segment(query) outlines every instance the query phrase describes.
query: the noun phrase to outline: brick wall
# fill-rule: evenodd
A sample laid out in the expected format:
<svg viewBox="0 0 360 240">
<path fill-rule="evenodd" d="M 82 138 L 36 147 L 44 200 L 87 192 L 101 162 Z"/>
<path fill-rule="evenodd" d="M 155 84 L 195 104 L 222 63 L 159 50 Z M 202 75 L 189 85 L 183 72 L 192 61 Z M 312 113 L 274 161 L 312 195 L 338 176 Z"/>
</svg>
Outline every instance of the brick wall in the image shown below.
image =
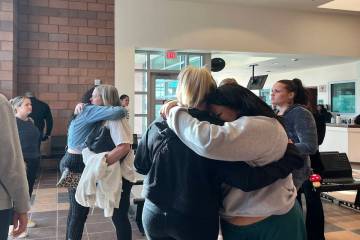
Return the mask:
<svg viewBox="0 0 360 240">
<path fill-rule="evenodd" d="M 17 73 L 18 83 L 18 94 L 22 94 L 27 91 L 33 91 L 37 97 L 50 105 L 54 119 L 54 129 L 52 135 L 65 135 L 67 122 L 75 105 L 80 99 L 82 94 L 94 84 L 94 79 L 101 79 L 104 84 L 114 84 L 114 0 L 20 0 L 18 8 L 18 69 Z"/>
<path fill-rule="evenodd" d="M 14 41 L 16 38 L 14 28 L 15 28 L 14 23 L 14 0 L 1 0 L 0 3 L 0 91 L 4 94 L 9 98 L 14 96 L 16 91 L 16 78 L 15 74 L 16 62 L 14 62 L 15 56 L 14 45 L 15 47 Z"/>
</svg>

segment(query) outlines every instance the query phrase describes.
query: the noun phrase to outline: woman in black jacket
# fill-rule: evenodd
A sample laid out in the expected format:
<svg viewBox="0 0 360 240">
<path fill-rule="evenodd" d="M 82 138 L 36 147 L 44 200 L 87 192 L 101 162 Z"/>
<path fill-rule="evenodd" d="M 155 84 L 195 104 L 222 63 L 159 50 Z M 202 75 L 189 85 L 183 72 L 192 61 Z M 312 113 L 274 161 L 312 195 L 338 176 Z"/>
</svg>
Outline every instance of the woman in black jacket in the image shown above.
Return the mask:
<svg viewBox="0 0 360 240">
<path fill-rule="evenodd" d="M 35 182 L 40 165 L 40 149 L 41 135 L 38 129 L 34 124 L 34 121 L 29 116 L 32 111 L 31 101 L 28 97 L 22 96 L 18 96 L 10 100 L 12 106 L 15 114 L 18 131 L 22 150 L 23 155 L 26 166 L 26 170 L 29 190 L 29 194 L 30 198 L 31 198 Z M 36 227 L 36 223 L 29 218 L 27 225 L 28 228 Z M 27 236 L 27 230 L 19 236 L 23 238 Z"/>
<path fill-rule="evenodd" d="M 246 191 L 250 191 L 261 188 L 279 179 L 288 176 L 292 169 L 302 166 L 303 160 L 297 155 L 297 151 L 290 143 L 286 154 L 283 159 L 265 166 L 252 168 L 244 162 L 226 162 L 207 159 L 196 154 L 185 145 L 169 128 L 165 120 L 159 118 L 150 125 L 139 144 L 135 159 L 135 166 L 138 172 L 145 175 L 143 193 L 145 200 L 143 215 L 143 223 L 147 238 L 151 240 L 162 239 L 205 239 L 210 240 L 218 238 L 219 217 L 218 212 L 221 202 L 221 184 L 226 183 Z M 195 87 L 191 90 L 195 93 L 193 99 L 187 99 L 195 108 L 189 109 L 189 113 L 200 120 L 222 125 L 221 121 L 209 115 L 205 108 L 204 100 L 208 93 L 216 89 L 216 84 L 207 70 L 203 69 L 186 68 L 179 76 L 179 84 L 187 84 L 196 82 Z M 184 96 L 178 96 L 178 100 L 182 101 Z"/>
</svg>

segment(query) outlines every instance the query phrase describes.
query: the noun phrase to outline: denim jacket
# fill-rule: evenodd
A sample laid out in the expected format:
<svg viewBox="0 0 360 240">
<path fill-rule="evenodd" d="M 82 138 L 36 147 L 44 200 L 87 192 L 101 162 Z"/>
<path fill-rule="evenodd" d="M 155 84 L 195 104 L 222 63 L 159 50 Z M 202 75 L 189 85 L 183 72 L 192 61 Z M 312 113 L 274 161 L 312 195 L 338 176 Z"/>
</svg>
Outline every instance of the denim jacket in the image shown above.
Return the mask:
<svg viewBox="0 0 360 240">
<path fill-rule="evenodd" d="M 68 148 L 81 152 L 81 151 L 85 146 L 85 141 L 87 137 L 98 121 L 109 120 L 114 120 L 122 118 L 127 115 L 127 111 L 125 108 L 118 106 L 115 107 L 109 106 L 85 105 L 85 106 L 82 112 L 72 120 L 69 126 L 68 131 L 68 137 L 67 142 Z"/>
</svg>

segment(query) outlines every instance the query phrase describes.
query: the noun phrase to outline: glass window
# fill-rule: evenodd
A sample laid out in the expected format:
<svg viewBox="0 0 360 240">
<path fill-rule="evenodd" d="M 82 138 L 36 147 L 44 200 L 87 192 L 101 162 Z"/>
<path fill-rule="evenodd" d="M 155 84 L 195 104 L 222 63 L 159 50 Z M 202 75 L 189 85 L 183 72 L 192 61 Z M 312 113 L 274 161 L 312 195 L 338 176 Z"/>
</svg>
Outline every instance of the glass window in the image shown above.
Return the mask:
<svg viewBox="0 0 360 240">
<path fill-rule="evenodd" d="M 151 53 L 150 56 L 150 67 L 151 69 L 155 69 L 159 70 L 164 69 L 165 65 L 165 58 L 163 54 L 159 53 Z"/>
<path fill-rule="evenodd" d="M 339 83 L 331 84 L 331 111 L 333 112 L 346 113 L 355 113 L 355 82 L 349 82 L 345 83 Z"/>
<path fill-rule="evenodd" d="M 192 66 L 200 68 L 203 64 L 202 63 L 202 56 L 193 55 L 189 55 L 189 65 L 193 65 Z"/>
<path fill-rule="evenodd" d="M 137 114 L 147 114 L 147 94 L 135 94 L 134 97 L 134 113 Z"/>
<path fill-rule="evenodd" d="M 259 93 L 259 97 L 265 102 L 269 105 L 271 106 L 272 105 L 271 102 L 271 98 L 270 89 L 261 89 Z"/>
<path fill-rule="evenodd" d="M 181 70 L 185 65 L 185 56 L 183 55 L 177 55 L 177 57 L 172 59 L 165 58 L 165 68 L 163 69 L 170 70 Z"/>
<path fill-rule="evenodd" d="M 135 53 L 135 69 L 146 69 L 147 67 L 147 54 L 145 53 Z"/>
<path fill-rule="evenodd" d="M 135 92 L 147 92 L 147 72 L 142 72 L 139 71 L 135 72 Z"/>
<path fill-rule="evenodd" d="M 155 120 L 159 115 L 160 117 L 160 110 L 163 105 L 164 104 L 156 104 L 155 107 Z"/>
<path fill-rule="evenodd" d="M 155 82 L 155 100 L 168 100 L 175 99 L 176 97 L 176 90 L 178 82 L 178 80 L 168 79 L 156 79 Z"/>
<path fill-rule="evenodd" d="M 171 100 L 176 98 L 176 88 L 178 83 L 176 76 L 172 76 L 171 74 L 175 75 L 188 64 L 198 68 L 204 65 L 204 54 L 196 53 L 185 53 L 187 52 L 176 53 L 176 58 L 166 58 L 166 51 L 147 51 L 138 49 L 140 50 L 135 50 L 134 99 L 134 129 L 136 134 L 142 134 L 146 129 L 148 123 L 152 121 L 154 117 L 157 117 L 161 106 L 165 100 Z M 165 73 L 170 75 L 162 75 Z"/>
<path fill-rule="evenodd" d="M 141 135 L 146 132 L 147 126 L 147 117 L 145 116 L 135 116 L 134 119 L 134 133 L 140 135 Z"/>
</svg>

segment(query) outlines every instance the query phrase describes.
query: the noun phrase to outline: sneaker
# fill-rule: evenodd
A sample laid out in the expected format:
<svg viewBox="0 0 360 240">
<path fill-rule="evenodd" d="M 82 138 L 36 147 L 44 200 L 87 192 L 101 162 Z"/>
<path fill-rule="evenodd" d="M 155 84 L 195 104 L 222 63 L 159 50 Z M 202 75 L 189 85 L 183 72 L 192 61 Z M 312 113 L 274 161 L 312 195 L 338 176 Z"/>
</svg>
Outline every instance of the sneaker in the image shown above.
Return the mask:
<svg viewBox="0 0 360 240">
<path fill-rule="evenodd" d="M 36 223 L 33 221 L 29 219 L 28 220 L 27 226 L 28 228 L 32 228 L 36 227 Z"/>
</svg>

